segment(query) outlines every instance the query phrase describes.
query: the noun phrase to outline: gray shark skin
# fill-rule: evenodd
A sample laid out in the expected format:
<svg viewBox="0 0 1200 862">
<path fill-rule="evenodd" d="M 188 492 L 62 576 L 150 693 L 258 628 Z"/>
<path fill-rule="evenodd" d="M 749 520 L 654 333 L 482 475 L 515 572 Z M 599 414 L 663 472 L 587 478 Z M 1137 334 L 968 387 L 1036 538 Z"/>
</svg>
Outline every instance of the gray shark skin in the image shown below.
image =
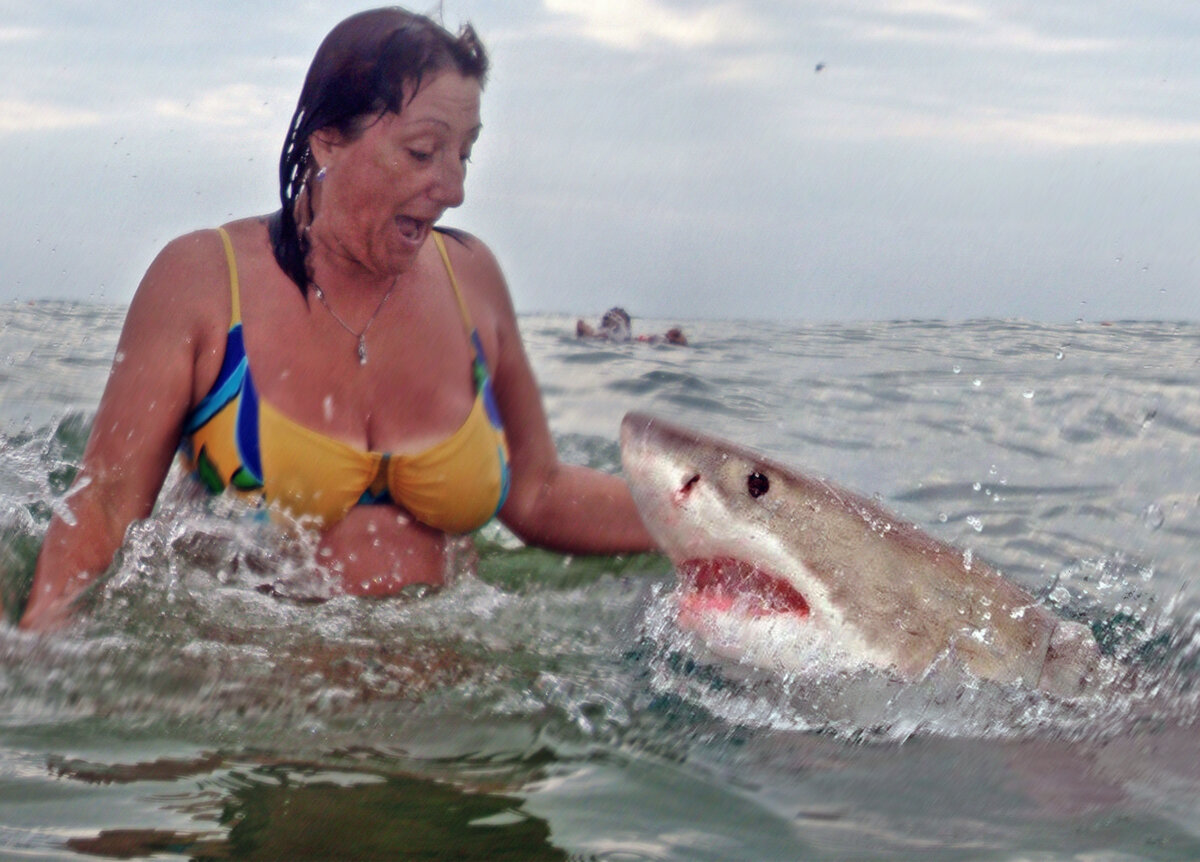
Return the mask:
<svg viewBox="0 0 1200 862">
<path fill-rule="evenodd" d="M 680 573 L 680 623 L 704 633 L 717 621 L 726 630 L 755 628 L 769 639 L 782 623 L 809 634 L 810 641 L 845 665 L 873 664 L 907 679 L 920 678 L 937 662 L 952 659 L 978 678 L 1042 689 L 1068 698 L 1087 692 L 1100 660 L 1098 647 L 1086 626 L 1062 620 L 982 561 L 927 534 L 866 499 L 825 480 L 813 478 L 734 443 L 713 438 L 649 415 L 630 413 L 621 426 L 622 461 L 644 523 Z"/>
</svg>

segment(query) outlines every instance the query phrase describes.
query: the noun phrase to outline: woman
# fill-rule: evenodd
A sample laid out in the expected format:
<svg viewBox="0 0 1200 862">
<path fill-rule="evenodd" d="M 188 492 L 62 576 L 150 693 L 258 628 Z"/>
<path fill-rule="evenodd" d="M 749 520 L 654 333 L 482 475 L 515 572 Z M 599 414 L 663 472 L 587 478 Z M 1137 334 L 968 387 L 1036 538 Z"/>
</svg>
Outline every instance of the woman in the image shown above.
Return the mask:
<svg viewBox="0 0 1200 862">
<path fill-rule="evenodd" d="M 281 158 L 281 212 L 176 238 L 153 261 L 131 304 L 77 480 L 67 500 L 71 516 L 51 521 L 20 626 L 44 631 L 69 621 L 74 599 L 109 566 L 130 522 L 149 516 L 177 449 L 210 489 L 231 488 L 265 502 L 275 516 L 317 531 L 317 560 L 348 594 L 388 595 L 411 583 L 441 584 L 446 577 L 448 536 L 473 531 L 495 514 L 525 542 L 576 553 L 618 553 L 653 549 L 622 479 L 559 462 L 501 271 L 486 247 L 473 237 L 434 229 L 444 212 L 463 203 L 466 164 L 480 129 L 479 102 L 488 61 L 471 27 L 454 36 L 427 19 L 394 8 L 356 14 L 337 26 L 320 46 L 308 74 Z"/>
</svg>

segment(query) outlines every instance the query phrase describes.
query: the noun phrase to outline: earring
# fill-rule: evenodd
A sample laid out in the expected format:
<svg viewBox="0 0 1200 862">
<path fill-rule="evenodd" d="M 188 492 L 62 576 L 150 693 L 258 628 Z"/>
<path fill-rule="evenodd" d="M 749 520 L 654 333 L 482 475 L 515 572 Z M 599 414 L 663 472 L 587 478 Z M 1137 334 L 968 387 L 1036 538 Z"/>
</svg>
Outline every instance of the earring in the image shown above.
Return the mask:
<svg viewBox="0 0 1200 862">
<path fill-rule="evenodd" d="M 323 165 L 317 172 L 315 178 L 317 182 L 322 182 L 326 175 L 327 169 Z"/>
</svg>

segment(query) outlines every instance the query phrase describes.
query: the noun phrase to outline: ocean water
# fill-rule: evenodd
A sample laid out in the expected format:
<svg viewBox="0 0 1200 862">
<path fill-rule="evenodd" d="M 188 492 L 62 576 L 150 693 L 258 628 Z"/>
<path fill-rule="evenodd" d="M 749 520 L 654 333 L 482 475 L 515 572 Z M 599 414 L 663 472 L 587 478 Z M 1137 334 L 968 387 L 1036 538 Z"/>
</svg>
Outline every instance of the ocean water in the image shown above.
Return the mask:
<svg viewBox="0 0 1200 862">
<path fill-rule="evenodd" d="M 521 324 L 563 458 L 618 471 L 617 426 L 626 410 L 648 411 L 736 440 L 877 498 L 901 517 L 991 563 L 1064 616 L 1088 623 L 1121 672 L 1102 696 L 1075 703 L 971 679 L 947 666 L 906 684 L 883 673 L 774 675 L 719 658 L 673 623 L 671 566 L 661 557 L 573 558 L 525 548 L 496 524 L 481 531 L 454 587 L 414 600 L 289 603 L 260 594 L 254 586 L 292 564 L 278 537 L 220 500 L 197 501 L 173 475 L 152 518 L 135 526 L 83 624 L 65 635 L 39 639 L 0 624 L 0 858 L 651 860 L 1183 860 L 1200 858 L 1200 731 L 1195 724 L 1200 673 L 1200 479 L 1200 326 L 1164 323 L 903 322 L 848 324 L 634 321 L 640 333 L 682 322 L 693 346 L 583 344 L 573 338 L 573 318 L 525 316 Z M 120 329 L 122 308 L 44 303 L 0 306 L 0 593 L 10 608 L 31 574 L 38 542 L 78 462 Z"/>
</svg>

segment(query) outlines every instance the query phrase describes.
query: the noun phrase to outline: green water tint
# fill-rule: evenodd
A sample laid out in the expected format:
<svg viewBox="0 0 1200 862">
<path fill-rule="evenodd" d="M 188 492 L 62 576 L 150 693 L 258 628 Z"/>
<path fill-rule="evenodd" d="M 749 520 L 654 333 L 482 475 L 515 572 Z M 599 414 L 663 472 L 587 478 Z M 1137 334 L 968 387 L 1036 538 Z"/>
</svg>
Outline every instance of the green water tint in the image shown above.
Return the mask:
<svg viewBox="0 0 1200 862">
<path fill-rule="evenodd" d="M 32 584 L 35 565 L 42 538 L 51 516 L 50 500 L 65 494 L 76 475 L 91 427 L 91 416 L 81 411 L 71 411 L 47 428 L 19 431 L 10 436 L 0 436 L 0 457 L 15 474 L 11 477 L 13 486 L 25 485 L 25 495 L 8 500 L 8 512 L 0 511 L 0 606 L 3 610 L 2 618 L 13 624 L 19 617 Z"/>
<path fill-rule="evenodd" d="M 530 547 L 506 548 L 496 540 L 476 540 L 479 558 L 476 574 L 480 580 L 511 593 L 524 593 L 534 590 L 567 590 L 581 588 L 609 576 L 638 579 L 664 576 L 671 571 L 670 562 L 660 555 L 644 554 L 602 558 L 574 557 Z"/>
<path fill-rule="evenodd" d="M 188 810 L 193 820 L 213 823 L 210 829 L 191 831 L 117 827 L 67 839 L 65 846 L 82 854 L 113 858 L 133 858 L 166 853 L 195 859 L 304 860 L 486 859 L 501 862 L 547 862 L 569 858 L 549 842 L 549 825 L 523 811 L 521 798 L 422 777 L 370 771 L 356 762 L 353 771 L 338 771 L 334 765 L 294 764 L 215 763 L 209 758 L 196 762 L 198 770 L 221 768 L 192 794 L 179 793 L 166 807 Z M 155 783 L 185 770 L 188 764 L 158 762 L 117 768 L 88 764 L 59 764 L 55 771 L 68 779 L 93 783 Z"/>
<path fill-rule="evenodd" d="M 1073 751 L 1050 740 L 982 746 L 971 740 L 929 740 L 852 746 L 815 735 L 750 735 L 735 745 L 694 743 L 687 763 L 601 752 L 485 756 L 417 760 L 371 750 L 348 750 L 309 760 L 264 752 L 205 753 L 128 764 L 53 757 L 45 768 L 54 785 L 7 808 L 11 819 L 70 801 L 77 812 L 105 811 L 104 827 L 73 826 L 46 842 L 46 857 L 60 858 L 64 849 L 102 858 L 184 857 L 192 859 L 526 859 L 823 860 L 867 859 L 984 860 L 1099 858 L 1183 860 L 1200 856 L 1200 839 L 1164 816 L 1132 806 L 1103 770 L 1093 773 L 1089 761 L 1108 749 Z M 972 785 L 971 793 L 947 796 L 946 781 Z M 870 802 L 869 813 L 843 804 L 847 797 Z M 1013 846 L 1011 835 L 1020 834 L 1033 856 Z M 978 784 L 980 772 L 1005 780 Z"/>
<path fill-rule="evenodd" d="M 28 533 L 17 527 L 7 526 L 0 529 L 0 606 L 3 610 L 3 619 L 10 624 L 14 624 L 20 616 L 32 585 L 35 566 L 41 543 L 41 536 Z"/>
</svg>

